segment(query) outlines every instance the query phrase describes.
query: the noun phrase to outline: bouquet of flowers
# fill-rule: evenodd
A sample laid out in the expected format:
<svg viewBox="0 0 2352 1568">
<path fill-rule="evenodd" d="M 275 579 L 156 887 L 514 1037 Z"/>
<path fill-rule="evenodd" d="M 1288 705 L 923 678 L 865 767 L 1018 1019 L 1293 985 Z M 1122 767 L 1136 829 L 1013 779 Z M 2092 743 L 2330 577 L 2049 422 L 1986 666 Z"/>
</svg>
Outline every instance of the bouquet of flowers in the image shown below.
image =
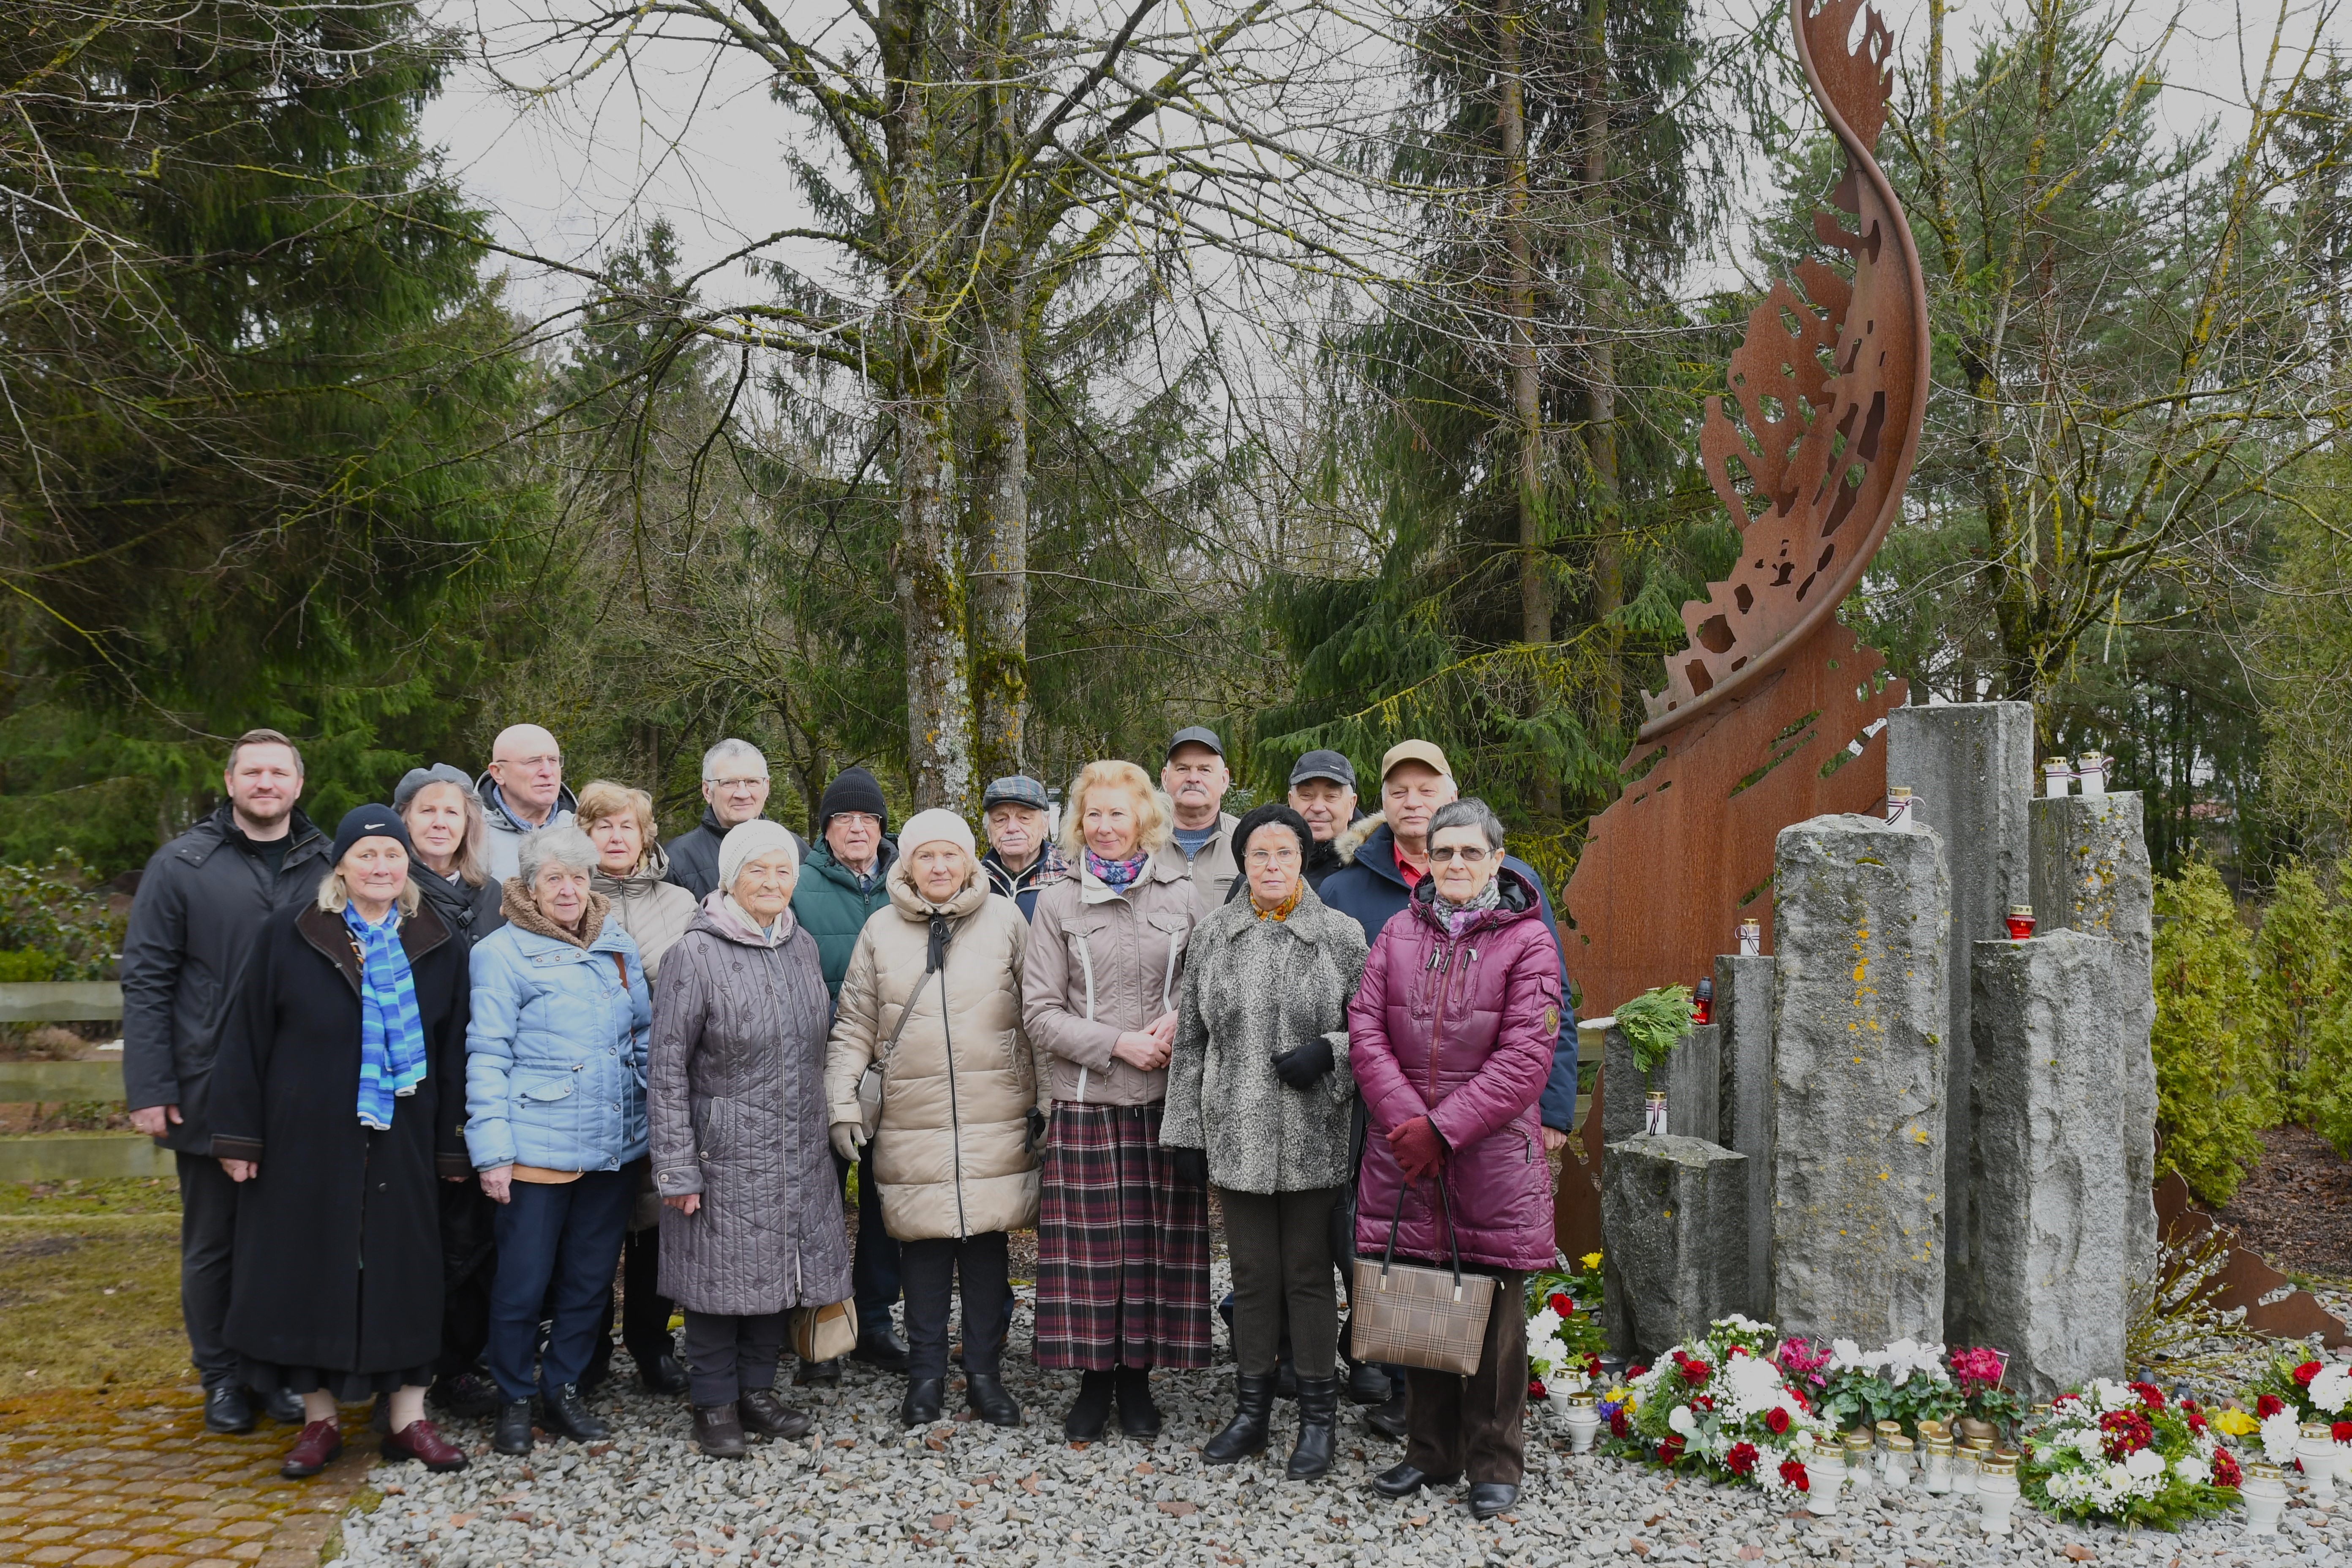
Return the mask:
<svg viewBox="0 0 2352 1568">
<path fill-rule="evenodd" d="M 1600 1374 L 1600 1354 L 1605 1348 L 1605 1337 L 1598 1318 L 1601 1287 L 1599 1272 L 1600 1254 L 1587 1254 L 1585 1272 L 1547 1271 L 1530 1276 L 1528 1290 L 1528 1344 L 1530 1398 L 1543 1398 L 1548 1392 L 1580 1393 L 1592 1389 Z"/>
<path fill-rule="evenodd" d="M 2248 1385 L 2248 1392 L 2255 1396 L 2254 1415 L 2267 1458 L 2283 1465 L 2293 1463 L 2301 1423 L 2327 1423 L 2336 1444 L 2352 1444 L 2352 1366 L 2298 1358 L 2290 1353 L 2277 1358 Z"/>
<path fill-rule="evenodd" d="M 1810 1489 L 1803 1460 L 1825 1428 L 1802 1394 L 1790 1385 L 1770 1353 L 1776 1338 L 1771 1325 L 1736 1316 L 1714 1322 L 1706 1338 L 1672 1348 L 1656 1366 L 1638 1371 L 1627 1386 L 1611 1390 L 1601 1410 L 1612 1434 L 1607 1451 L 1674 1468 L 1690 1468 L 1783 1496 Z"/>
<path fill-rule="evenodd" d="M 1917 1422 L 1923 1418 L 1948 1422 L 1963 1409 L 1963 1396 L 1945 1362 L 1944 1347 L 1901 1339 L 1882 1350 L 1864 1352 L 1852 1340 L 1837 1339 L 1829 1345 L 1825 1358 L 1820 1347 L 1798 1340 L 1781 1347 L 1783 1365 L 1796 1362 L 1816 1384 L 1816 1402 L 1822 1417 L 1838 1429 L 1891 1420 L 1900 1422 L 1907 1436 L 1917 1438 Z"/>
<path fill-rule="evenodd" d="M 1989 1346 L 1954 1350 L 1948 1358 L 1949 1371 L 1963 1401 L 1965 1415 L 2000 1428 L 2011 1428 L 2026 1415 L 2024 1403 L 2003 1386 L 2007 1359 L 2004 1353 Z"/>
<path fill-rule="evenodd" d="M 2027 1499 L 2037 1506 L 2066 1517 L 2174 1529 L 2189 1519 L 2222 1511 L 2235 1503 L 2239 1468 L 2193 1400 L 2169 1405 L 2155 1384 L 2101 1380 L 2058 1395 L 2050 1415 L 2025 1441 L 2021 1482 Z"/>
</svg>

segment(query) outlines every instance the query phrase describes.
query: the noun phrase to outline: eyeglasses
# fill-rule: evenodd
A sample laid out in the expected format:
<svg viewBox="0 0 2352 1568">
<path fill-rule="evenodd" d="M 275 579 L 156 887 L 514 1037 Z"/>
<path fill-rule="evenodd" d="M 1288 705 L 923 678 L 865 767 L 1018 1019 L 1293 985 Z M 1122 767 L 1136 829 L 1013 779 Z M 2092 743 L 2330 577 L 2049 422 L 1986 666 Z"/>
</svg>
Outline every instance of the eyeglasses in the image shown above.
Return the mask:
<svg viewBox="0 0 2352 1568">
<path fill-rule="evenodd" d="M 881 826 L 880 819 L 870 814 L 844 811 L 835 813 L 829 820 L 831 825 L 878 832 Z"/>
<path fill-rule="evenodd" d="M 1472 847 L 1448 846 L 1430 848 L 1429 854 L 1432 860 L 1438 863 L 1450 863 L 1457 859 L 1468 866 L 1481 864 L 1489 858 L 1490 851 L 1483 847 Z"/>
<path fill-rule="evenodd" d="M 764 775 L 740 778 L 716 778 L 704 781 L 709 786 L 724 791 L 739 791 L 754 789 L 767 784 L 769 781 Z"/>
<path fill-rule="evenodd" d="M 1297 865 L 1301 858 L 1295 847 L 1271 850 L 1252 850 L 1247 854 L 1246 862 L 1251 868 L 1259 868 L 1280 865 Z"/>
</svg>

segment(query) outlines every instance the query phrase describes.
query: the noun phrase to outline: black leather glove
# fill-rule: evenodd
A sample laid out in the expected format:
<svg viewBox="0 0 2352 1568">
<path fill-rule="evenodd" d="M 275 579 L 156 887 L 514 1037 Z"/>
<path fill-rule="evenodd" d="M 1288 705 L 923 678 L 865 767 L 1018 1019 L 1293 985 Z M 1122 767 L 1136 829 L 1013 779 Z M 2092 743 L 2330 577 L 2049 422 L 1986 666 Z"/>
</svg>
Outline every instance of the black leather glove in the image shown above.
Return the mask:
<svg viewBox="0 0 2352 1568">
<path fill-rule="evenodd" d="M 1025 1112 L 1026 1130 L 1024 1147 L 1024 1152 L 1034 1152 L 1042 1148 L 1045 1142 L 1047 1129 L 1047 1118 L 1033 1105 Z"/>
<path fill-rule="evenodd" d="M 1279 1054 L 1273 1058 L 1273 1069 L 1286 1086 L 1298 1090 L 1307 1089 L 1334 1069 L 1335 1060 L 1333 1049 L 1328 1040 L 1318 1037 Z"/>
<path fill-rule="evenodd" d="M 1205 1186 L 1210 1179 L 1204 1149 L 1174 1147 L 1168 1150 L 1175 1175 L 1180 1182 L 1194 1186 Z"/>
</svg>

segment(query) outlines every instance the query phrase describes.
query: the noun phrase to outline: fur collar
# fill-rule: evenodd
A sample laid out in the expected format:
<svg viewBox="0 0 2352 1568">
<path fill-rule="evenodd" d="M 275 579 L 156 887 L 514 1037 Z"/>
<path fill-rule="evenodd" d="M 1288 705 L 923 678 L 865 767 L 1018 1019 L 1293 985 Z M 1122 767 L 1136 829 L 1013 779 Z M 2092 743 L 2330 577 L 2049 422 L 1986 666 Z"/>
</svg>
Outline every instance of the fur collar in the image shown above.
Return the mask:
<svg viewBox="0 0 2352 1568">
<path fill-rule="evenodd" d="M 1386 826 L 1384 814 L 1376 812 L 1363 816 L 1345 827 L 1333 842 L 1340 865 L 1352 865 L 1360 847 L 1376 830 Z"/>
</svg>

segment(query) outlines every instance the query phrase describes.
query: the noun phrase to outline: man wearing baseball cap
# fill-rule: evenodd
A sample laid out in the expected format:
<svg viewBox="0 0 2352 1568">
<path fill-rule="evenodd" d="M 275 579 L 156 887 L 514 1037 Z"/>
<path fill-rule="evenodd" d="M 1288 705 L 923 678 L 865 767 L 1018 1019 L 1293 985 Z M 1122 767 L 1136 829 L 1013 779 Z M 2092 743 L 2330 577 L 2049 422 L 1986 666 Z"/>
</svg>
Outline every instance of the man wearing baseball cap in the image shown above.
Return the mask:
<svg viewBox="0 0 2352 1568">
<path fill-rule="evenodd" d="M 1164 867 L 1189 874 L 1203 913 L 1223 902 L 1238 877 L 1239 868 L 1231 837 L 1239 819 L 1219 809 L 1231 781 L 1221 741 L 1211 728 L 1192 725 L 1177 731 L 1170 742 L 1161 775 L 1161 786 L 1172 804 L 1173 820 L 1170 840 L 1156 856 Z"/>
<path fill-rule="evenodd" d="M 1287 804 L 1306 820 L 1314 840 L 1303 871 L 1309 888 L 1319 890 L 1326 879 L 1341 866 L 1337 845 L 1341 833 L 1360 817 L 1353 765 L 1342 752 L 1318 749 L 1301 755 L 1288 776 Z M 1247 880 L 1236 878 L 1226 901 L 1243 895 Z"/>
<path fill-rule="evenodd" d="M 994 892 L 1013 900 L 1025 918 L 1033 918 L 1039 891 L 1067 876 L 1067 868 L 1051 835 L 1051 803 L 1044 785 L 1034 779 L 1016 774 L 997 778 L 985 788 L 982 802 L 983 824 L 990 847 L 981 862 Z"/>
</svg>

